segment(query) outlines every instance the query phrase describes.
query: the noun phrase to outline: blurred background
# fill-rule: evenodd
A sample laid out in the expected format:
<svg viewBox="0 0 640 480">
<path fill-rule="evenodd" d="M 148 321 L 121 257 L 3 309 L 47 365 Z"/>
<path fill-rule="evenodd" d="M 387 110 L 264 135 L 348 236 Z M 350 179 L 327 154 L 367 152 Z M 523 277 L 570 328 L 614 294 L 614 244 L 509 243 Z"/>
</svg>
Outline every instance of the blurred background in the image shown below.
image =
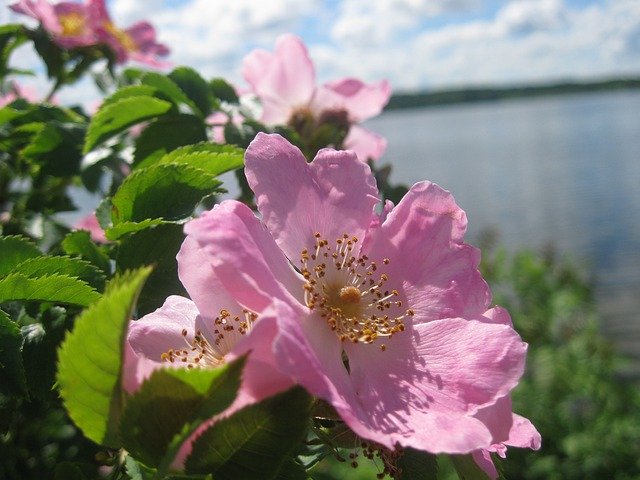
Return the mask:
<svg viewBox="0 0 640 480">
<path fill-rule="evenodd" d="M 543 451 L 508 454 L 516 458 L 505 463 L 510 478 L 640 478 L 640 416 L 637 384 L 640 374 L 640 90 L 640 0 L 177 0 L 110 0 L 108 4 L 115 22 L 124 25 L 146 19 L 156 27 L 159 39 L 171 48 L 170 62 L 194 67 L 205 77 L 222 76 L 242 88 L 241 65 L 243 56 L 255 47 L 271 50 L 278 35 L 292 31 L 307 43 L 319 82 L 349 76 L 370 82 L 388 78 L 395 94 L 385 112 L 366 126 L 388 139 L 388 148 L 379 165 L 390 164 L 392 183 L 408 185 L 427 178 L 452 192 L 469 217 L 469 242 L 484 245 L 483 269 L 500 303 L 508 305 L 520 332 L 530 344 L 529 371 L 515 399 L 519 412 L 531 418 L 543 435 Z M 59 91 L 59 102 L 90 104 L 100 97 L 91 80 Z M 15 67 L 42 69 L 27 47 L 14 56 Z M 0 23 L 26 21 L 1 8 Z M 23 82 L 48 91 L 43 77 Z"/>
</svg>

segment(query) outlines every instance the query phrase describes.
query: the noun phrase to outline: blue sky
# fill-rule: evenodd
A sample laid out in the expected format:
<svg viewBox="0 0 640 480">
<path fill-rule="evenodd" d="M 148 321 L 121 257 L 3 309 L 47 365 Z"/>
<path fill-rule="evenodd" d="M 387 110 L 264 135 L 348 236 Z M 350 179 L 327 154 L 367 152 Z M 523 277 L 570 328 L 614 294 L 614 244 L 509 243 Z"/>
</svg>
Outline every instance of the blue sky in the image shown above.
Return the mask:
<svg viewBox="0 0 640 480">
<path fill-rule="evenodd" d="M 396 91 L 469 85 L 499 84 L 640 74 L 640 0 L 107 0 L 115 22 L 124 27 L 144 18 L 156 26 L 159 36 L 172 50 L 171 61 L 175 64 L 191 65 L 207 76 L 223 76 L 242 86 L 240 73 L 242 57 L 254 47 L 272 49 L 277 36 L 286 32 L 297 33 L 307 42 L 320 81 L 353 75 L 369 82 L 387 77 Z M 26 66 L 35 61 L 27 51 L 20 56 L 19 63 Z M 0 16 L 2 22 L 18 20 L 4 11 Z"/>
</svg>

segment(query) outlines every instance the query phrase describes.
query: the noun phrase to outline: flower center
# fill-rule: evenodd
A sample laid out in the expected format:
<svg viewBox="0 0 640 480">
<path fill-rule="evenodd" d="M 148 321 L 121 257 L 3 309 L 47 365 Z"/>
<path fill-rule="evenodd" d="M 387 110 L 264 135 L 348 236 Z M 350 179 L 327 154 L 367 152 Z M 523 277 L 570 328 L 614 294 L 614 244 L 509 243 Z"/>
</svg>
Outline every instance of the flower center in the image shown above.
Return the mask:
<svg viewBox="0 0 640 480">
<path fill-rule="evenodd" d="M 68 37 L 81 35 L 85 32 L 86 28 L 86 18 L 81 14 L 77 12 L 71 12 L 59 15 L 58 20 L 62 28 L 62 36 Z"/>
<path fill-rule="evenodd" d="M 415 315 L 412 309 L 402 309 L 402 301 L 398 300 L 399 292 L 385 287 L 390 277 L 385 273 L 378 273 L 379 266 L 365 255 L 355 256 L 354 251 L 359 238 L 346 234 L 337 239 L 333 248 L 320 233 L 315 233 L 315 249 L 303 249 L 301 253 L 301 272 L 304 278 L 305 302 L 310 309 L 318 311 L 341 341 L 370 344 L 380 337 L 390 337 L 405 330 L 403 318 Z M 385 266 L 391 262 L 386 258 L 381 262 Z M 385 344 L 380 344 L 381 351 L 386 349 Z"/>
<path fill-rule="evenodd" d="M 213 336 L 204 333 L 198 329 L 190 338 L 189 331 L 185 328 L 181 332 L 187 347 L 183 348 L 171 349 L 161 355 L 162 360 L 172 363 L 181 362 L 189 368 L 200 367 L 216 367 L 225 363 L 225 357 L 233 348 L 241 337 L 249 332 L 258 317 L 256 313 L 243 309 L 242 314 L 234 316 L 227 310 L 223 309 L 213 321 Z"/>
<path fill-rule="evenodd" d="M 138 45 L 129 34 L 125 31 L 116 27 L 112 22 L 105 22 L 102 27 L 110 34 L 117 39 L 124 49 L 130 52 L 138 51 Z"/>
</svg>

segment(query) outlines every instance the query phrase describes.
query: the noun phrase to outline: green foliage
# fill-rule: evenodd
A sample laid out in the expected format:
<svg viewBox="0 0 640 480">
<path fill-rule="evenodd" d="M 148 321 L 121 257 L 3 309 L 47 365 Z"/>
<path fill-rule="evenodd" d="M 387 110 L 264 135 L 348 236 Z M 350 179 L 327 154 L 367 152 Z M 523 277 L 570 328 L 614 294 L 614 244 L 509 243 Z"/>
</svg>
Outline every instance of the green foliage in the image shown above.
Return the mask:
<svg viewBox="0 0 640 480">
<path fill-rule="evenodd" d="M 478 466 L 473 459 L 471 455 L 450 455 L 448 456 L 452 463 L 460 480 L 491 480 Z"/>
<path fill-rule="evenodd" d="M 488 245 L 483 252 L 483 270 L 494 290 L 496 302 L 507 307 L 511 313 L 515 327 L 529 345 L 526 373 L 513 395 L 514 410 L 530 419 L 542 435 L 542 449 L 536 452 L 511 448 L 503 465 L 505 478 L 555 479 L 607 478 L 624 480 L 637 478 L 640 471 L 640 394 L 637 383 L 628 382 L 617 374 L 622 359 L 616 355 L 611 345 L 599 332 L 598 321 L 591 288 L 581 272 L 572 264 L 549 253 L 542 255 L 526 252 L 509 255 Z"/>
<path fill-rule="evenodd" d="M 77 255 L 89 262 L 101 270 L 105 274 L 109 274 L 111 270 L 108 257 L 96 244 L 91 241 L 89 232 L 85 231 L 77 231 L 68 234 L 62 241 L 61 246 L 64 252 L 69 255 Z"/>
<path fill-rule="evenodd" d="M 399 468 L 402 473 L 401 478 L 409 480 L 430 480 L 438 478 L 438 462 L 436 456 L 432 454 L 410 448 L 405 448 L 397 463 Z M 465 480 L 485 480 L 481 477 L 465 477 Z"/>
<path fill-rule="evenodd" d="M 210 81 L 210 86 L 214 96 L 220 100 L 232 104 L 238 104 L 239 100 L 238 96 L 234 87 L 223 79 L 221 78 L 215 78 Z"/>
<path fill-rule="evenodd" d="M 211 89 L 205 80 L 194 70 L 188 67 L 178 67 L 169 74 L 169 78 L 174 81 L 195 105 L 196 105 L 202 116 L 206 117 L 211 113 L 214 100 Z"/>
<path fill-rule="evenodd" d="M 215 175 L 211 175 L 200 169 L 184 165 L 172 164 L 162 164 L 136 171 L 125 180 L 112 199 L 112 218 L 115 225 L 124 221 L 132 221 L 137 222 L 152 218 L 163 218 L 169 220 L 176 220 L 188 217 L 203 197 L 214 192 L 220 184 Z"/>
<path fill-rule="evenodd" d="M 228 407 L 236 397 L 240 384 L 240 377 L 244 363 L 244 358 L 214 369 L 179 369 L 171 368 L 156 371 L 128 401 L 122 419 L 121 436 L 124 448 L 148 466 L 157 467 L 160 472 L 166 472 L 184 442 L 205 422 Z"/>
<path fill-rule="evenodd" d="M 75 277 L 57 274 L 46 275 L 32 278 L 20 273 L 15 273 L 0 278 L 0 302 L 20 300 L 25 301 L 32 301 L 49 302 L 82 306 L 86 306 L 100 298 L 100 294 L 87 284 Z"/>
<path fill-rule="evenodd" d="M 12 272 L 15 267 L 27 259 L 37 257 L 42 255 L 39 249 L 30 240 L 25 237 L 17 236 L 0 237 L 0 277 Z"/>
<path fill-rule="evenodd" d="M 229 417 L 217 421 L 194 442 L 192 454 L 186 459 L 186 472 L 199 473 L 210 473 L 220 480 L 240 478 L 262 480 L 275 479 L 288 454 L 293 451 L 305 434 L 311 405 L 310 396 L 298 387 L 255 404 L 245 407 Z"/>
<path fill-rule="evenodd" d="M 172 104 L 160 99 L 148 96 L 128 96 L 111 103 L 109 103 L 98 111 L 90 122 L 87 132 L 83 152 L 87 153 L 99 144 L 111 138 L 134 125 L 166 113 L 172 108 Z"/>
<path fill-rule="evenodd" d="M 0 310 L 0 393 L 8 395 L 12 394 L 23 395 L 28 395 L 26 379 L 21 353 L 23 341 L 19 327 L 10 318 L 6 313 Z"/>
<path fill-rule="evenodd" d="M 117 446 L 117 427 L 122 408 L 123 395 L 120 383 L 122 371 L 124 340 L 127 324 L 132 315 L 137 296 L 150 272 L 148 267 L 136 271 L 127 273 L 112 280 L 102 298 L 79 316 L 76 320 L 74 329 L 68 336 L 59 351 L 58 381 L 62 398 L 71 418 L 83 431 L 86 436 L 99 444 Z"/>
</svg>

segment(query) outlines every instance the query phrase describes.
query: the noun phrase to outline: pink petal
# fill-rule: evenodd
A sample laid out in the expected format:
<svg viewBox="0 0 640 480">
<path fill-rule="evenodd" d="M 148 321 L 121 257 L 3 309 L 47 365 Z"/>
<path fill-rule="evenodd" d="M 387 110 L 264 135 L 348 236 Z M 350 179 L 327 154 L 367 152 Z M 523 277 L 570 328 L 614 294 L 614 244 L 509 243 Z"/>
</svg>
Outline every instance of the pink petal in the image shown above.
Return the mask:
<svg viewBox="0 0 640 480">
<path fill-rule="evenodd" d="M 533 424 L 526 418 L 514 413 L 512 427 L 509 433 L 509 437 L 505 444 L 509 446 L 524 448 L 529 448 L 535 450 L 539 450 L 541 447 L 541 436 Z"/>
<path fill-rule="evenodd" d="M 361 161 L 365 162 L 369 160 L 377 160 L 383 155 L 387 147 L 387 139 L 358 125 L 352 125 L 343 143 L 344 150 L 353 150 Z"/>
<path fill-rule="evenodd" d="M 472 452 L 472 457 L 475 462 L 487 475 L 491 480 L 498 480 L 498 473 L 496 468 L 491 458 L 491 454 L 488 450 L 480 449 Z"/>
<path fill-rule="evenodd" d="M 44 28 L 50 33 L 56 35 L 60 34 L 62 30 L 57 17 L 54 6 L 46 0 L 22 0 L 9 6 L 10 9 L 18 13 L 30 16 L 41 22 Z"/>
<path fill-rule="evenodd" d="M 351 78 L 346 78 L 326 83 L 322 86 L 336 93 L 340 98 L 333 97 L 334 101 L 339 101 L 335 104 L 327 104 L 324 109 L 344 109 L 349 113 L 349 117 L 353 122 L 358 123 L 381 113 L 382 109 L 388 102 L 391 95 L 391 89 L 388 81 L 384 80 L 374 84 L 366 84 L 357 79 Z"/>
<path fill-rule="evenodd" d="M 169 296 L 160 308 L 138 320 L 130 322 L 128 337 L 128 341 L 136 354 L 162 364 L 161 355 L 171 348 L 180 348 L 185 346 L 185 341 L 181 330 L 186 329 L 190 332 L 194 331 L 199 313 L 195 305 L 191 300 L 178 296 Z"/>
<path fill-rule="evenodd" d="M 314 68 L 304 44 L 301 39 L 293 35 L 288 34 L 279 37 L 276 42 L 275 53 L 268 52 L 263 50 L 255 50 L 247 55 L 243 61 L 243 76 L 263 102 L 264 108 L 262 120 L 266 123 L 271 124 L 286 123 L 294 109 L 307 107 L 312 97 L 315 86 L 315 75 Z"/>
<path fill-rule="evenodd" d="M 462 242 L 467 222 L 465 213 L 456 204 L 450 193 L 429 182 L 422 182 L 413 186 L 400 202 L 389 214 L 385 222 L 365 242 L 363 249 L 372 259 L 380 262 L 385 257 L 391 261 L 383 268 L 389 279 L 389 286 L 400 291 L 400 299 L 407 300 L 407 307 L 415 311 L 414 321 L 424 321 L 439 318 L 455 317 L 474 318 L 484 313 L 490 301 L 490 291 L 477 269 L 481 257 L 478 250 Z"/>
<path fill-rule="evenodd" d="M 303 297 L 302 281 L 273 240 L 269 233 L 246 205 L 232 200 L 223 202 L 185 226 L 185 232 L 196 240 L 208 257 L 207 263 L 213 266 L 215 272 L 227 291 L 242 305 L 257 313 L 263 311 L 275 297 L 287 303 L 298 303 Z"/>
<path fill-rule="evenodd" d="M 508 395 L 497 400 L 494 404 L 478 410 L 474 416 L 485 424 L 492 433 L 492 444 L 496 444 L 504 442 L 508 440 L 513 424 L 512 404 L 510 396 Z"/>
<path fill-rule="evenodd" d="M 124 347 L 124 357 L 122 371 L 122 386 L 127 393 L 132 394 L 136 392 L 141 386 L 144 381 L 150 377 L 154 370 L 166 367 L 162 363 L 151 360 L 143 356 L 136 354 L 128 340 Z"/>
<path fill-rule="evenodd" d="M 107 243 L 108 241 L 105 235 L 104 231 L 100 225 L 94 211 L 92 213 L 82 218 L 76 223 L 74 224 L 74 228 L 88 231 L 92 240 L 97 243 Z"/>
<path fill-rule="evenodd" d="M 199 313 L 206 319 L 213 319 L 219 315 L 221 310 L 225 309 L 236 314 L 241 312 L 242 308 L 225 289 L 222 283 L 215 273 L 207 255 L 194 238 L 188 235 L 185 239 L 177 255 L 178 269 L 178 275 Z"/>
<path fill-rule="evenodd" d="M 259 133 L 247 149 L 245 161 L 247 179 L 256 196 L 258 208 L 266 225 L 280 247 L 293 262 L 297 263 L 303 248 L 315 249 L 315 233 L 319 232 L 323 237 L 331 242 L 345 233 L 362 239 L 373 218 L 373 208 L 379 201 L 374 179 L 368 166 L 360 161 L 350 152 L 323 149 L 309 165 L 300 151 L 279 135 Z"/>
<path fill-rule="evenodd" d="M 385 339 L 386 351 L 381 352 L 377 345 L 348 344 L 344 345 L 350 364 L 354 396 L 347 411 L 337 411 L 356 433 L 392 448 L 395 443 L 437 453 L 467 453 L 490 444 L 492 435 L 484 423 L 469 416 L 485 405 L 490 405 L 513 389 L 523 373 L 526 347 L 514 330 L 507 326 L 482 323 L 458 318 L 440 320 L 413 326 L 390 339 Z"/>
</svg>

